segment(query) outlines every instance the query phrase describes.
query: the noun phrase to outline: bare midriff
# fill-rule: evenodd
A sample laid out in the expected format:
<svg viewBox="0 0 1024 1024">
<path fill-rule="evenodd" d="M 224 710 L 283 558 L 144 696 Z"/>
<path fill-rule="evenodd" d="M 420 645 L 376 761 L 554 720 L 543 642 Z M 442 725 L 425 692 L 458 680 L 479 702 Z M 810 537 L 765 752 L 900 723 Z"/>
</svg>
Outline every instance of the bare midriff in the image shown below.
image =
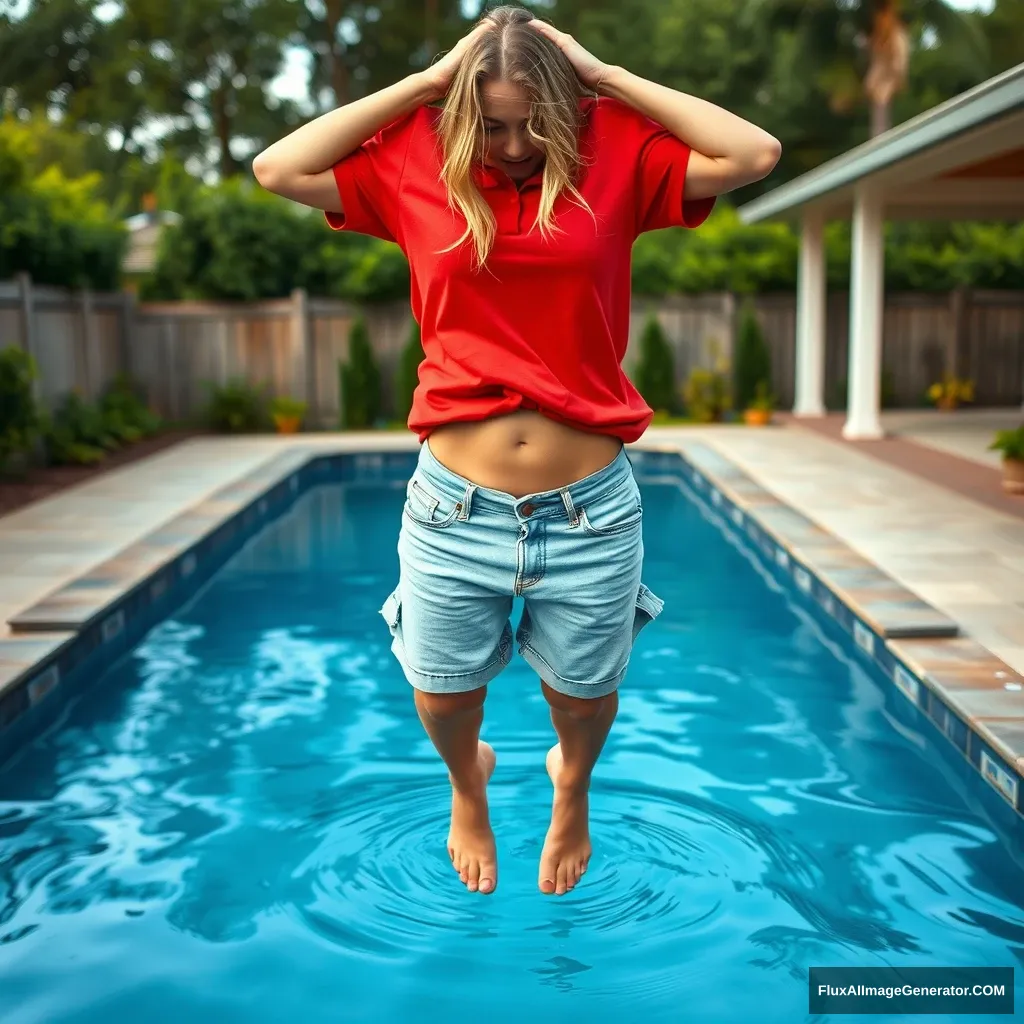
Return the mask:
<svg viewBox="0 0 1024 1024">
<path fill-rule="evenodd" d="M 549 419 L 538 412 L 521 410 L 511 414 L 477 422 L 454 423 L 435 429 L 427 439 L 431 453 L 446 468 L 480 486 L 510 494 L 517 498 L 563 487 L 599 471 L 615 460 L 623 445 L 617 437 L 580 431 Z"/>
</svg>

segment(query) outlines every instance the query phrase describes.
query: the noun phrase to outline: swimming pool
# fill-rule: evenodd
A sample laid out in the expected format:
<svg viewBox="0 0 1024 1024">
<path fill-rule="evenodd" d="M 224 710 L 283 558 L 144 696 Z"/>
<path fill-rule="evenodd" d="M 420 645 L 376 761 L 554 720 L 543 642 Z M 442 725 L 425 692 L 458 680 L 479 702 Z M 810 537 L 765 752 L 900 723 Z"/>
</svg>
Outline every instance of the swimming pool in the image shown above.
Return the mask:
<svg viewBox="0 0 1024 1024">
<path fill-rule="evenodd" d="M 500 888 L 491 898 L 465 894 L 445 854 L 448 796 L 443 767 L 422 732 L 377 609 L 394 583 L 402 489 L 388 484 L 324 483 L 310 490 L 97 680 L 54 728 L 0 772 L 0 1018 L 5 1024 L 105 1022 L 448 1021 L 553 1021 L 573 1010 L 593 1021 L 791 1021 L 806 1016 L 808 966 L 1016 964 L 1024 958 L 1024 890 L 1020 843 L 989 787 L 952 756 L 923 716 L 864 664 L 846 638 L 760 568 L 754 553 L 684 482 L 654 478 L 644 483 L 647 583 L 667 602 L 663 615 L 641 635 L 615 726 L 595 775 L 592 803 L 594 858 L 582 885 L 564 898 L 542 896 L 535 873 L 551 797 L 542 759 L 553 738 L 537 681 L 519 658 L 491 685 L 483 734 L 499 753 L 490 797 L 499 853 Z"/>
</svg>

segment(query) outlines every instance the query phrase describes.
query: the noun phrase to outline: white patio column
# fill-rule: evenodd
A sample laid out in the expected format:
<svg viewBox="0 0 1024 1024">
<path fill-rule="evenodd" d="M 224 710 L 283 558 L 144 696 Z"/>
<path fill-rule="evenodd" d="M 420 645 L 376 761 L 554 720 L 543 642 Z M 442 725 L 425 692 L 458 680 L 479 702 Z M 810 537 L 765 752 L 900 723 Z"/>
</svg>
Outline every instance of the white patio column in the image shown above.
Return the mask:
<svg viewBox="0 0 1024 1024">
<path fill-rule="evenodd" d="M 826 266 L 824 244 L 824 219 L 818 211 L 808 211 L 803 216 L 798 270 L 797 291 L 795 401 L 793 411 L 796 416 L 812 417 L 825 415 L 824 390 L 826 309 Z"/>
<path fill-rule="evenodd" d="M 850 306 L 848 397 L 847 419 L 842 434 L 847 439 L 875 439 L 883 436 L 879 415 L 884 285 L 884 232 L 883 203 L 879 195 L 859 185 L 855 197 L 853 215 Z"/>
</svg>

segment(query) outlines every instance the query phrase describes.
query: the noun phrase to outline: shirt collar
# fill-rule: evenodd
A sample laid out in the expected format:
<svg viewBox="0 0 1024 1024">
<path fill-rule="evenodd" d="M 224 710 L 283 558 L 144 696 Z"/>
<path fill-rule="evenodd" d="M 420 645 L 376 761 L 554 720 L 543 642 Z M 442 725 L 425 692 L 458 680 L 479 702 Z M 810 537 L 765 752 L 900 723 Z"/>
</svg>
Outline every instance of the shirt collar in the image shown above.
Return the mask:
<svg viewBox="0 0 1024 1024">
<path fill-rule="evenodd" d="M 472 176 L 478 187 L 485 190 L 506 187 L 515 187 L 515 183 L 505 172 L 487 166 L 481 163 L 475 163 L 472 169 Z M 520 188 L 524 190 L 541 186 L 543 181 L 543 164 L 539 169 L 521 184 Z"/>
</svg>

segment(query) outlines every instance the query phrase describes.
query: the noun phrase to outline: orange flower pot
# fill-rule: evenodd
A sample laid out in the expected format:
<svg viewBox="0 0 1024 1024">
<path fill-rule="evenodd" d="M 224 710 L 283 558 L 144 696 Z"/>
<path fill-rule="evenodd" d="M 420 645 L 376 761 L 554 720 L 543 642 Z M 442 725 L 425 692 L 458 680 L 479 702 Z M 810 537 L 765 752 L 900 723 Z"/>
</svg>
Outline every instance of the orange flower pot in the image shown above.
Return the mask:
<svg viewBox="0 0 1024 1024">
<path fill-rule="evenodd" d="M 744 421 L 747 426 L 765 426 L 769 424 L 771 420 L 772 414 L 771 410 L 763 409 L 747 409 L 744 413 Z"/>
<path fill-rule="evenodd" d="M 1024 495 L 1024 460 L 1004 458 L 1003 463 L 1003 487 L 1008 493 Z"/>
<path fill-rule="evenodd" d="M 274 414 L 274 420 L 278 433 L 283 434 L 294 434 L 298 432 L 301 425 L 302 420 L 300 416 L 289 416 L 278 414 Z"/>
</svg>

